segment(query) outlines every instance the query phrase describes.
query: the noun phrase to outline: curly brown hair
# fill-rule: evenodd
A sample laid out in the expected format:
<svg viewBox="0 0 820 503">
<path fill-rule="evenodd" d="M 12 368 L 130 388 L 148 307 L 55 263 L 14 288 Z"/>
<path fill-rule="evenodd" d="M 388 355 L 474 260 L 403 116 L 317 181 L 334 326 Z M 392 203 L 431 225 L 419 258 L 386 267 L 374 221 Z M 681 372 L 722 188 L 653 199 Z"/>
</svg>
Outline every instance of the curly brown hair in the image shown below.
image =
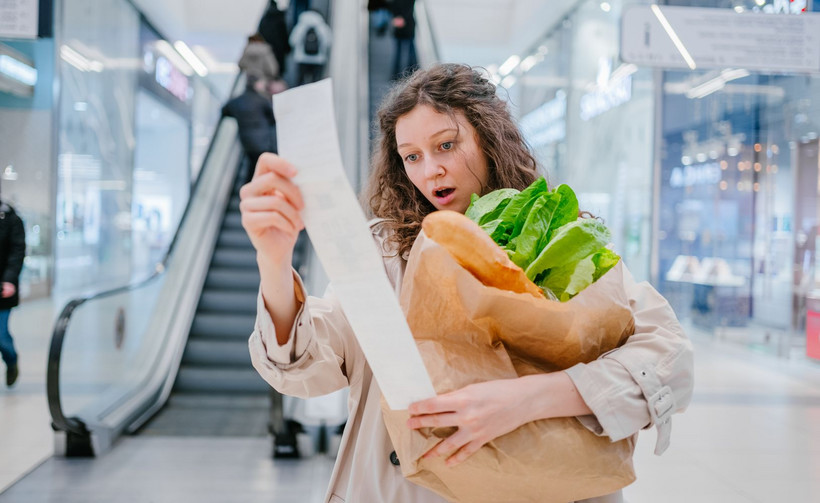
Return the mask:
<svg viewBox="0 0 820 503">
<path fill-rule="evenodd" d="M 479 145 L 488 160 L 489 179 L 481 195 L 500 188 L 526 189 L 538 176 L 536 161 L 511 116 L 507 104 L 497 96 L 495 86 L 476 69 L 463 64 L 438 64 L 428 69 L 417 71 L 396 84 L 383 101 L 378 114 L 378 134 L 371 162 L 370 177 L 363 196 L 372 216 L 385 219 L 384 225 L 391 231 L 388 241 L 395 246 L 399 256 L 408 252 L 420 230 L 423 218 L 436 209 L 414 185 L 407 175 L 395 141 L 397 120 L 419 105 L 429 105 L 437 111 L 454 117 L 456 113 L 461 112 L 476 131 Z"/>
</svg>

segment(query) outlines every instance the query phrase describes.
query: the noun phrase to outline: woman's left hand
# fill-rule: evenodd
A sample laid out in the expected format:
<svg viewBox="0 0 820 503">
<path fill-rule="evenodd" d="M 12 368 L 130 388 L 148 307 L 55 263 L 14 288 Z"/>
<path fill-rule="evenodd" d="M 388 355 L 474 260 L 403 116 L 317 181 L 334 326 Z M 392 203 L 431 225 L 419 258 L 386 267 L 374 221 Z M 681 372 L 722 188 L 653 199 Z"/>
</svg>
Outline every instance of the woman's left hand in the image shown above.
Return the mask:
<svg viewBox="0 0 820 503">
<path fill-rule="evenodd" d="M 527 387 L 519 386 L 519 379 L 504 379 L 472 384 L 458 390 L 411 404 L 408 410 L 412 417 L 407 421 L 408 428 L 415 429 L 426 427 L 458 427 L 457 431 L 439 443 L 424 455 L 425 459 L 432 456 L 448 456 L 446 463 L 451 466 L 461 462 L 474 453 L 487 442 L 512 431 L 531 420 L 525 415 L 527 398 Z"/>
</svg>

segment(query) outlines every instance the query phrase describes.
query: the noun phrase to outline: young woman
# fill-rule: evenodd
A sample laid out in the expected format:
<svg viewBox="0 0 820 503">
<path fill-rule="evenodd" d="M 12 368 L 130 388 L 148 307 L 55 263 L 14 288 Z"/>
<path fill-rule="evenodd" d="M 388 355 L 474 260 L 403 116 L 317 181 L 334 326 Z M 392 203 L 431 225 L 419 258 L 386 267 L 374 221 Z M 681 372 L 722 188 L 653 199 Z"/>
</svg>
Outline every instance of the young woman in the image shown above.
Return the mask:
<svg viewBox="0 0 820 503">
<path fill-rule="evenodd" d="M 349 415 L 326 501 L 415 503 L 444 502 L 440 496 L 403 478 L 381 416 L 379 388 L 331 289 L 323 298 L 308 297 L 300 279 L 290 267 L 294 243 L 303 225 L 300 214 L 303 204 L 298 188 L 290 181 L 297 171 L 284 159 L 265 153 L 258 163 L 253 181 L 240 190 L 243 224 L 256 249 L 261 278 L 257 323 L 249 342 L 254 367 L 273 387 L 285 394 L 308 398 L 350 386 Z M 536 164 L 493 84 L 472 68 L 461 65 L 445 64 L 415 73 L 395 87 L 379 111 L 380 140 L 372 162 L 367 201 L 375 218 L 371 223 L 372 234 L 383 253 L 384 265 L 398 296 L 407 259 L 423 217 L 441 208 L 465 212 L 472 193 L 483 194 L 502 187 L 526 188 L 537 177 Z M 593 362 L 558 372 L 476 384 L 411 405 L 408 427 L 457 426 L 458 431 L 431 450 L 427 456 L 443 456 L 452 464 L 461 462 L 487 442 L 535 419 L 574 416 L 595 434 L 621 440 L 655 424 L 660 451 L 669 439 L 669 415 L 686 408 L 692 393 L 692 349 L 667 302 L 647 283 L 636 284 L 627 272 L 625 284 L 633 309 L 635 332 L 623 346 Z M 620 493 L 585 501 L 621 502 Z"/>
</svg>

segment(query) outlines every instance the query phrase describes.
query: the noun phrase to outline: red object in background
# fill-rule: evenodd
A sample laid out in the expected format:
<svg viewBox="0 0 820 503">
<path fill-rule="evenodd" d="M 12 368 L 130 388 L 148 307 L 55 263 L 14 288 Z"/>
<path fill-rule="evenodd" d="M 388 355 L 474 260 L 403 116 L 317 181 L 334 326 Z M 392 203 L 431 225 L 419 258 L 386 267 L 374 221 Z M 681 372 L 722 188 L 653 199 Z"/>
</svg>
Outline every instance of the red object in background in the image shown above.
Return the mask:
<svg viewBox="0 0 820 503">
<path fill-rule="evenodd" d="M 806 346 L 806 353 L 809 357 L 820 360 L 820 312 L 809 310 L 807 311 L 806 330 L 807 341 Z"/>
</svg>

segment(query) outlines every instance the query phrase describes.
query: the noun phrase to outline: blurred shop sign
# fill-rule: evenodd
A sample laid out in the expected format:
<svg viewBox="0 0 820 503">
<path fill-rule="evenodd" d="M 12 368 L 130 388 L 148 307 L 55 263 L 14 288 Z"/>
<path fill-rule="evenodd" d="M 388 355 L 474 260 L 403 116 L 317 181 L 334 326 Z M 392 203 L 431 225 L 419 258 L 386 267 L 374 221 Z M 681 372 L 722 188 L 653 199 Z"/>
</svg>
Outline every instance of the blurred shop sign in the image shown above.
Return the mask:
<svg viewBox="0 0 820 503">
<path fill-rule="evenodd" d="M 0 38 L 28 38 L 32 39 L 37 38 L 39 25 L 39 0 L 2 0 L 0 3 Z"/>
<path fill-rule="evenodd" d="M 806 353 L 809 357 L 820 360 L 820 296 L 820 292 L 813 291 L 806 295 Z"/>
<path fill-rule="evenodd" d="M 727 9 L 661 6 L 656 5 L 636 6 L 627 9 L 622 18 L 621 41 L 621 58 L 626 62 L 642 65 L 669 68 L 707 69 L 732 67 L 750 70 L 801 73 L 820 72 L 820 13 L 803 13 L 799 15 L 785 15 L 773 13 L 739 12 Z"/>
<path fill-rule="evenodd" d="M 580 99 L 580 116 L 582 120 L 587 121 L 609 110 L 629 101 L 632 96 L 632 75 L 638 68 L 633 64 L 622 65 L 612 72 L 612 60 L 608 58 L 600 58 L 598 66 L 598 72 L 596 78 L 596 83 L 591 91 L 582 95 Z"/>
</svg>

